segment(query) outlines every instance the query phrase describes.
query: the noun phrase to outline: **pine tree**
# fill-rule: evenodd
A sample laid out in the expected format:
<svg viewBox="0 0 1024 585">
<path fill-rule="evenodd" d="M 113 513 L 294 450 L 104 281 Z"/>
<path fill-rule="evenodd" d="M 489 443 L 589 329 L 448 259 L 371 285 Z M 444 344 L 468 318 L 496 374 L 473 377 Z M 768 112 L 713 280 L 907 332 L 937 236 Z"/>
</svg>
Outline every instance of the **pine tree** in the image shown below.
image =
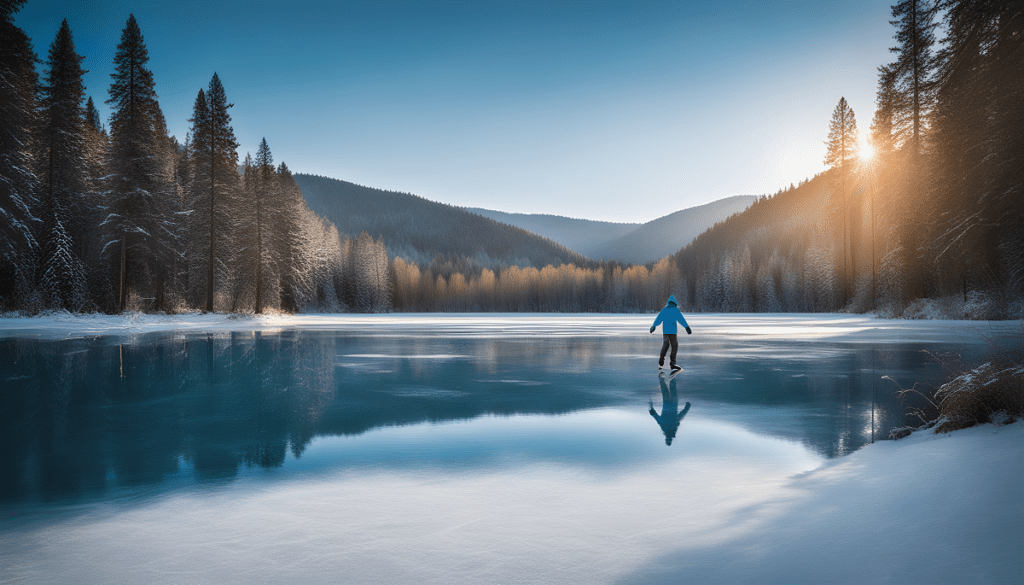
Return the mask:
<svg viewBox="0 0 1024 585">
<path fill-rule="evenodd" d="M 108 196 L 109 187 L 107 178 L 109 139 L 91 96 L 86 102 L 83 132 L 85 160 L 88 170 L 88 186 L 85 199 L 81 202 L 82 214 L 82 222 L 88 227 L 80 244 L 83 250 L 80 257 L 86 268 L 90 301 L 99 306 L 110 306 L 111 302 L 103 300 L 111 295 L 111 287 L 108 273 L 103 267 L 101 251 L 103 231 L 96 228 L 105 217 L 104 203 Z"/>
<path fill-rule="evenodd" d="M 946 276 L 958 279 L 965 301 L 972 265 L 994 267 L 995 246 L 990 246 L 987 255 L 981 243 L 986 237 L 980 223 L 979 205 L 991 188 L 993 169 L 989 163 L 998 155 L 992 150 L 988 120 L 992 114 L 992 86 L 983 80 L 990 61 L 986 55 L 992 43 L 992 26 L 985 14 L 988 10 L 982 3 L 961 1 L 949 3 L 946 19 L 948 33 L 943 47 L 937 54 L 937 87 L 932 129 L 934 149 L 932 153 L 936 160 L 933 187 L 937 211 L 935 219 L 937 235 L 933 244 Z"/>
<path fill-rule="evenodd" d="M 228 109 L 234 106 L 227 102 L 226 94 L 217 74 L 213 73 L 207 93 L 209 113 L 209 127 L 208 131 L 209 147 L 209 198 L 211 219 L 210 224 L 210 242 L 208 272 L 207 277 L 209 285 L 204 312 L 214 311 L 213 300 L 214 268 L 216 256 L 217 233 L 216 210 L 219 200 L 223 204 L 231 200 L 238 185 L 238 157 L 237 153 L 238 143 L 235 138 Z"/>
<path fill-rule="evenodd" d="M 25 0 L 5 0 L 0 3 L 0 217 L 0 303 L 8 308 L 27 307 L 34 279 L 35 267 L 40 250 L 34 234 L 38 221 L 33 212 L 36 178 L 31 162 L 32 131 L 35 123 L 35 96 L 37 77 L 34 65 L 37 59 L 27 35 L 13 24 L 13 17 Z"/>
<path fill-rule="evenodd" d="M 100 115 L 93 101 L 91 95 L 87 100 L 85 111 L 85 115 L 87 127 L 91 128 L 97 132 L 101 132 L 104 130 L 100 116 Z"/>
<path fill-rule="evenodd" d="M 206 269 L 203 306 L 204 312 L 214 312 L 214 295 L 217 285 L 215 266 L 224 265 L 229 251 L 221 251 L 221 245 L 229 235 L 228 228 L 231 216 L 229 207 L 236 198 L 239 185 L 237 144 L 228 111 L 234 105 L 227 102 L 225 92 L 218 75 L 214 73 L 206 92 L 200 91 L 194 106 L 192 121 L 192 176 L 190 182 L 190 202 L 192 211 L 204 221 L 203 245 L 206 253 L 205 264 Z M 194 288 L 199 282 L 192 282 Z"/>
<path fill-rule="evenodd" d="M 840 249 L 843 259 L 841 264 L 843 272 L 841 286 L 844 306 L 849 298 L 849 284 L 852 280 L 851 273 L 855 274 L 852 255 L 850 254 L 849 221 L 849 206 L 847 189 L 851 164 L 857 153 L 857 126 L 854 112 L 842 96 L 834 111 L 830 125 L 828 138 L 826 142 L 827 150 L 824 164 L 832 166 L 836 173 L 837 180 L 833 189 L 838 190 L 839 212 L 842 224 Z"/>
<path fill-rule="evenodd" d="M 878 68 L 879 76 L 878 87 L 876 93 L 876 109 L 871 127 L 871 142 L 877 159 L 887 161 L 889 157 L 897 146 L 894 132 L 896 111 L 901 108 L 900 96 L 896 89 L 896 78 L 890 66 L 886 65 Z"/>
<path fill-rule="evenodd" d="M 280 305 L 282 311 L 293 313 L 299 310 L 298 276 L 299 240 L 301 210 L 306 207 L 301 191 L 286 164 L 282 161 L 277 170 L 277 199 L 273 205 L 274 213 L 270 228 L 273 234 L 271 245 L 274 250 L 274 257 L 278 259 L 279 267 L 281 296 Z"/>
<path fill-rule="evenodd" d="M 857 126 L 854 112 L 842 96 L 835 109 L 830 123 L 828 139 L 825 143 L 827 147 L 827 151 L 824 164 L 842 170 L 846 170 L 857 154 Z"/>
<path fill-rule="evenodd" d="M 47 306 L 74 312 L 81 311 L 87 301 L 87 282 L 84 263 L 72 252 L 73 246 L 58 214 L 51 226 L 52 233 L 47 234 L 44 252 L 45 262 L 41 268 L 40 287 L 44 297 L 44 301 Z"/>
<path fill-rule="evenodd" d="M 231 312 L 239 311 L 244 300 L 245 305 L 254 304 L 256 313 L 260 312 L 254 298 L 259 285 L 255 278 L 259 273 L 258 267 L 259 263 L 256 239 L 256 192 L 259 186 L 256 168 L 251 155 L 247 153 L 242 165 L 242 182 L 228 206 L 230 211 L 223 239 L 226 243 L 228 294 Z"/>
<path fill-rule="evenodd" d="M 1024 12 L 1019 2 L 995 2 L 992 21 L 996 29 L 991 53 L 992 61 L 984 79 L 993 87 L 993 116 L 990 121 L 997 153 L 995 183 L 991 192 L 994 200 L 985 209 L 987 221 L 996 226 L 1001 264 L 1000 269 L 1010 290 L 1019 298 L 1024 297 L 1024 230 L 1020 229 L 1024 222 L 1024 139 L 1024 85 Z"/>
<path fill-rule="evenodd" d="M 209 176 L 209 113 L 204 90 L 200 89 L 194 103 L 187 149 L 185 205 L 187 211 L 185 256 L 187 267 L 187 297 L 190 305 L 198 307 L 204 305 L 208 288 L 207 273 L 210 240 L 208 236 L 213 215 L 208 196 Z"/>
<path fill-rule="evenodd" d="M 264 206 L 271 200 L 277 189 L 277 179 L 273 163 L 273 158 L 268 145 L 264 136 L 260 143 L 255 161 L 255 174 L 257 184 L 253 194 L 255 198 L 255 206 L 256 268 L 256 293 L 255 310 L 257 314 L 262 313 L 264 300 L 263 291 L 263 267 L 269 255 L 265 250 L 264 237 L 265 226 L 264 217 Z"/>
<path fill-rule="evenodd" d="M 152 72 L 145 66 L 150 58 L 135 17 L 131 14 L 122 33 L 114 58 L 115 69 L 107 103 L 113 106 L 110 124 L 110 160 L 111 182 L 107 215 L 102 225 L 107 231 L 103 249 L 112 259 L 116 253 L 116 311 L 123 311 L 126 307 L 130 287 L 145 289 L 159 299 L 167 266 L 173 262 L 173 249 L 168 239 L 173 235 L 173 219 L 168 190 L 170 165 L 165 122 L 157 101 Z"/>
<path fill-rule="evenodd" d="M 933 226 L 936 214 L 928 183 L 929 171 L 925 166 L 931 160 L 925 157 L 936 88 L 934 76 L 936 63 L 934 53 L 937 4 L 934 0 L 905 0 L 892 7 L 892 15 L 897 19 L 890 22 L 898 29 L 895 37 L 900 45 L 889 50 L 897 54 L 897 60 L 891 64 L 902 107 L 895 112 L 895 133 L 906 152 L 901 155 L 903 167 L 901 188 L 893 189 L 893 197 L 899 201 L 894 206 L 896 211 L 894 236 L 900 251 L 893 266 L 903 264 L 899 276 L 905 280 L 897 289 L 909 298 L 928 296 L 933 275 L 927 266 L 935 253 L 929 249 L 929 232 Z"/>
<path fill-rule="evenodd" d="M 41 122 L 38 140 L 37 175 L 40 179 L 39 201 L 43 230 L 38 238 L 44 251 L 40 274 L 45 270 L 50 290 L 60 290 L 59 294 L 49 295 L 58 308 L 75 311 L 84 304 L 80 294 L 71 291 L 85 291 L 85 282 L 71 282 L 84 277 L 80 259 L 84 256 L 88 214 L 89 167 L 87 160 L 84 113 L 82 106 L 84 95 L 82 56 L 76 53 L 70 29 L 64 20 L 50 49 L 46 64 L 48 69 L 40 89 Z"/>
<path fill-rule="evenodd" d="M 896 61 L 889 66 L 895 81 L 895 87 L 902 96 L 900 109 L 895 112 L 894 128 L 900 143 L 906 142 L 915 158 L 922 154 L 924 132 L 927 118 L 934 102 L 934 89 L 933 76 L 935 68 L 935 60 L 932 50 L 935 43 L 934 33 L 937 5 L 932 0 L 902 0 L 892 7 L 893 20 L 889 22 L 898 28 L 895 38 L 900 45 L 889 50 L 898 55 Z"/>
</svg>

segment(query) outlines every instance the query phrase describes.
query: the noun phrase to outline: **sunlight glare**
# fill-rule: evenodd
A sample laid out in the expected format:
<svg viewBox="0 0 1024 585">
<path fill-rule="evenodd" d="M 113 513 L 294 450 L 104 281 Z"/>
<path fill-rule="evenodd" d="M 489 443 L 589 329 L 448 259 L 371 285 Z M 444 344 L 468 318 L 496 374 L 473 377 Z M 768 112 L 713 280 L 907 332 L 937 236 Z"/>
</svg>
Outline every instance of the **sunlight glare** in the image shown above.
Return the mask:
<svg viewBox="0 0 1024 585">
<path fill-rule="evenodd" d="M 874 156 L 874 149 L 870 142 L 866 139 L 862 139 L 859 143 L 858 150 L 858 155 L 859 159 L 866 162 L 870 162 Z"/>
</svg>

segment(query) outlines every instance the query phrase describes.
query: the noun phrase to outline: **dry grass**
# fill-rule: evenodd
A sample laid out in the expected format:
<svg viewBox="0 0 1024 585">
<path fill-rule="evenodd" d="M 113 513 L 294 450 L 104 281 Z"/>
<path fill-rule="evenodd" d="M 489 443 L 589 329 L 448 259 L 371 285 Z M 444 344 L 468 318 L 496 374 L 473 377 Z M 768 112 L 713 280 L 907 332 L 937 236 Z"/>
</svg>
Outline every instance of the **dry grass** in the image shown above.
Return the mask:
<svg viewBox="0 0 1024 585">
<path fill-rule="evenodd" d="M 1007 424 L 1024 417 L 1024 363 L 994 361 L 987 363 L 959 376 L 941 387 L 936 393 L 933 401 L 937 406 L 939 415 L 935 423 L 935 433 L 943 433 L 986 423 Z"/>
<path fill-rule="evenodd" d="M 919 390 L 917 386 L 899 391 L 901 398 L 913 393 L 923 397 L 927 404 L 924 408 L 912 408 L 909 413 L 922 421 L 921 427 L 903 427 L 895 429 L 890 433 L 890 439 L 903 438 L 915 430 L 934 428 L 936 433 L 944 433 L 987 423 L 1008 424 L 1024 418 L 1024 360 L 999 359 L 989 362 L 956 376 L 930 395 Z"/>
</svg>

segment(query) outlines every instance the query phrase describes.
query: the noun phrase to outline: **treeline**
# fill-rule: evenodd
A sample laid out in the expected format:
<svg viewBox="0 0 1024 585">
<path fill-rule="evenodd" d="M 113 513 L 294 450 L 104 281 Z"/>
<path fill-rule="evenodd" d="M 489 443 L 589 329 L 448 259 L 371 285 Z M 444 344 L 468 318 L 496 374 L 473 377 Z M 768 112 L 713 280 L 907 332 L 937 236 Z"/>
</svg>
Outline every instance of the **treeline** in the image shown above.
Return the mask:
<svg viewBox="0 0 1024 585">
<path fill-rule="evenodd" d="M 1024 13 L 1018 1 L 902 1 L 892 8 L 896 33 L 895 61 L 880 67 L 876 109 L 870 129 L 873 158 L 859 153 L 856 116 L 844 98 L 839 101 L 829 127 L 826 162 L 832 168 L 812 181 L 759 200 L 749 210 L 709 230 L 674 257 L 689 286 L 683 293 L 692 309 L 723 311 L 877 311 L 898 316 L 924 299 L 936 300 L 949 316 L 993 318 L 1017 317 L 1024 294 L 1024 34 Z M 935 40 L 939 28 L 945 32 L 941 41 Z"/>
<path fill-rule="evenodd" d="M 359 251 L 371 257 L 376 247 L 340 239 L 336 227 L 309 210 L 286 164 L 275 165 L 266 139 L 259 144 L 255 158 L 246 155 L 241 174 L 226 92 L 216 73 L 195 99 L 189 134 L 182 144 L 170 136 L 156 95 L 153 74 L 147 67 L 148 51 L 135 18 L 130 15 L 117 46 L 107 102 L 113 109 L 106 128 L 91 97 L 86 100 L 82 62 L 67 22 L 63 22 L 49 50 L 41 79 L 34 68 L 38 62 L 28 38 L 12 21 L 23 0 L 0 4 L 0 210 L 0 310 L 34 312 L 50 309 L 74 311 L 239 311 L 337 309 L 366 285 L 345 280 L 361 276 L 352 268 Z"/>
<path fill-rule="evenodd" d="M 452 269 L 450 265 L 434 263 L 426 268 L 397 257 L 392 263 L 394 309 L 405 311 L 438 311 L 461 312 L 473 311 L 526 312 L 648 312 L 660 309 L 669 295 L 681 288 L 683 281 L 674 262 L 666 258 L 651 266 L 624 266 L 612 262 L 593 267 L 581 267 L 574 264 L 550 265 L 541 268 L 512 266 L 496 270 L 484 269 L 474 272 Z"/>
</svg>

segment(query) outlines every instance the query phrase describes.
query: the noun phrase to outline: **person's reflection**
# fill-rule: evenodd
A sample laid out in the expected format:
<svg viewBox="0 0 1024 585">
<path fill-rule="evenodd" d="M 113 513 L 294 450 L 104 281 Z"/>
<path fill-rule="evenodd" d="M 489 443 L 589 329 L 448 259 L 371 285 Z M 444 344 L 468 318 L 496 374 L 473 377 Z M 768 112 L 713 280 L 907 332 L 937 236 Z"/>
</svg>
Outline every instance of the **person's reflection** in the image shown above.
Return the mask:
<svg viewBox="0 0 1024 585">
<path fill-rule="evenodd" d="M 679 424 L 690 408 L 690 403 L 686 402 L 684 408 L 679 412 L 678 407 L 678 396 L 676 386 L 676 382 L 674 378 L 666 382 L 665 376 L 659 376 L 663 401 L 661 416 L 656 411 L 651 400 L 649 413 L 658 423 L 664 432 L 666 445 L 670 445 L 675 437 Z"/>
</svg>

